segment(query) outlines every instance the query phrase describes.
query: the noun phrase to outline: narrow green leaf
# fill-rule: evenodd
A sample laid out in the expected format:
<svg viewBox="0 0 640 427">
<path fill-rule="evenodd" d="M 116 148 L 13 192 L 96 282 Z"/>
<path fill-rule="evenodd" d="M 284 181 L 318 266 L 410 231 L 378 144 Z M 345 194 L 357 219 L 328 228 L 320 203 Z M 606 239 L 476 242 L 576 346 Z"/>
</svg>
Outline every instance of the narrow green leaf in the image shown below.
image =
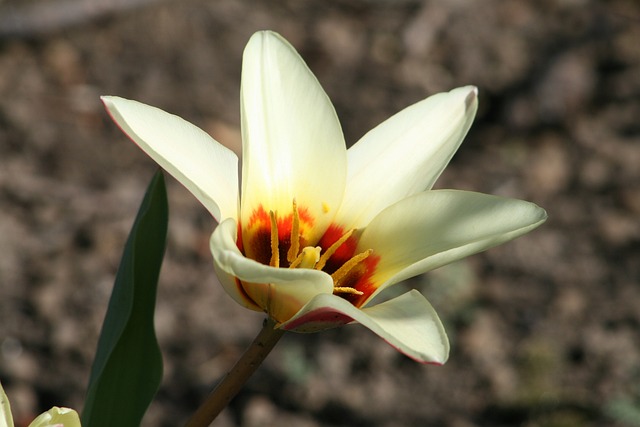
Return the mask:
<svg viewBox="0 0 640 427">
<path fill-rule="evenodd" d="M 89 427 L 138 426 L 157 390 L 162 378 L 162 358 L 156 338 L 153 320 L 155 306 L 157 283 L 165 248 L 168 217 L 167 198 L 163 175 L 160 171 L 152 178 L 125 246 L 99 340 L 96 356 L 93 364 L 85 406 L 82 416 L 82 426 Z"/>
</svg>

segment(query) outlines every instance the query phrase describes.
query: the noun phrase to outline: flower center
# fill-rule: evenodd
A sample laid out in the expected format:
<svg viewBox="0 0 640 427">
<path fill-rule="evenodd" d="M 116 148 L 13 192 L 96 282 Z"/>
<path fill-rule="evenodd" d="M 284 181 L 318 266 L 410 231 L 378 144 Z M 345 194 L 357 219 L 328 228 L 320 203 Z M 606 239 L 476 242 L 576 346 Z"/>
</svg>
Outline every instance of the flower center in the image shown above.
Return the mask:
<svg viewBox="0 0 640 427">
<path fill-rule="evenodd" d="M 292 210 L 290 245 L 286 255 L 286 260 L 290 268 L 303 268 L 321 270 L 325 268 L 327 262 L 344 243 L 352 236 L 354 229 L 349 230 L 323 252 L 320 246 L 307 246 L 300 249 L 300 219 L 297 205 L 294 198 Z M 349 286 L 343 286 L 344 282 L 359 265 L 372 254 L 373 250 L 369 249 L 353 256 L 331 273 L 334 284 L 334 294 L 363 295 L 363 292 Z M 270 225 L 270 246 L 271 254 L 269 266 L 280 268 L 280 240 L 278 228 L 278 219 L 277 212 L 269 211 Z"/>
</svg>

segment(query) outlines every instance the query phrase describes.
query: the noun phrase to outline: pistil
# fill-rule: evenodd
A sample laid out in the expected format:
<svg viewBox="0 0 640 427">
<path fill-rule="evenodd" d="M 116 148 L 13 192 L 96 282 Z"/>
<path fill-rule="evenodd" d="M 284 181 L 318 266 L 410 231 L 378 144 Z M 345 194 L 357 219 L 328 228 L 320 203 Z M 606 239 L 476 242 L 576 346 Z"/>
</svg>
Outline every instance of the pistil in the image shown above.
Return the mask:
<svg viewBox="0 0 640 427">
<path fill-rule="evenodd" d="M 314 267 L 320 258 L 321 247 L 305 247 L 295 260 L 290 264 L 289 268 L 305 268 L 310 269 L 314 268 Z"/>
</svg>

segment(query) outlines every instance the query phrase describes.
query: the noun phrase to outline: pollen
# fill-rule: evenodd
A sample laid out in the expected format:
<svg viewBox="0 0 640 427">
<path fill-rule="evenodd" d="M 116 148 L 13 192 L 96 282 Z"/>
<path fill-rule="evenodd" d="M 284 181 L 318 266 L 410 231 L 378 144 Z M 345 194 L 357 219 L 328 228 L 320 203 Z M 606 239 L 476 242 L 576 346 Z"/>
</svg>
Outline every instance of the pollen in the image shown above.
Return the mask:
<svg viewBox="0 0 640 427">
<path fill-rule="evenodd" d="M 326 202 L 322 202 L 322 210 L 325 214 L 330 212 L 330 207 L 328 203 Z"/>
</svg>

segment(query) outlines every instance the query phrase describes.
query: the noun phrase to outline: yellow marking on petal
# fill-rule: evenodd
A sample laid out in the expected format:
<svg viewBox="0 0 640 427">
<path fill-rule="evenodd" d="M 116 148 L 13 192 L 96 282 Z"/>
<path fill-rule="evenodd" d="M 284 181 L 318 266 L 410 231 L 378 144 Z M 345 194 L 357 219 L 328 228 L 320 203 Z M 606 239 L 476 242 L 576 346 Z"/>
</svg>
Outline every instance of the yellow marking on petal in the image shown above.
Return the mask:
<svg viewBox="0 0 640 427">
<path fill-rule="evenodd" d="M 320 257 L 321 247 L 317 246 L 318 247 L 305 247 L 295 260 L 290 264 L 289 268 L 296 268 L 298 267 L 303 268 L 312 269 L 318 261 Z"/>
<path fill-rule="evenodd" d="M 270 211 L 269 214 L 270 218 L 271 230 L 271 252 L 272 252 L 269 266 L 279 268 L 279 241 L 277 223 L 276 213 L 274 211 Z"/>
<path fill-rule="evenodd" d="M 293 202 L 293 210 L 291 232 L 291 238 L 290 236 L 291 243 L 290 247 L 287 253 L 287 260 L 291 263 L 295 260 L 298 255 L 300 249 L 299 248 L 300 239 L 299 232 L 299 223 L 300 223 L 296 200 L 294 197 Z"/>
<path fill-rule="evenodd" d="M 344 279 L 353 268 L 358 264 L 367 258 L 373 251 L 369 249 L 357 255 L 356 255 L 342 265 L 339 269 L 334 272 L 331 276 L 334 282 L 334 287 L 338 287 L 340 280 Z"/>
<path fill-rule="evenodd" d="M 362 295 L 365 293 L 354 288 L 350 287 L 334 287 L 333 292 L 336 293 L 343 293 L 355 295 Z"/>
<path fill-rule="evenodd" d="M 351 236 L 355 229 L 350 229 L 344 234 L 324 252 L 315 267 L 318 271 L 323 269 L 329 259 L 346 240 Z"/>
<path fill-rule="evenodd" d="M 322 210 L 325 214 L 330 212 L 330 207 L 328 203 L 324 202 L 322 202 Z"/>
</svg>

